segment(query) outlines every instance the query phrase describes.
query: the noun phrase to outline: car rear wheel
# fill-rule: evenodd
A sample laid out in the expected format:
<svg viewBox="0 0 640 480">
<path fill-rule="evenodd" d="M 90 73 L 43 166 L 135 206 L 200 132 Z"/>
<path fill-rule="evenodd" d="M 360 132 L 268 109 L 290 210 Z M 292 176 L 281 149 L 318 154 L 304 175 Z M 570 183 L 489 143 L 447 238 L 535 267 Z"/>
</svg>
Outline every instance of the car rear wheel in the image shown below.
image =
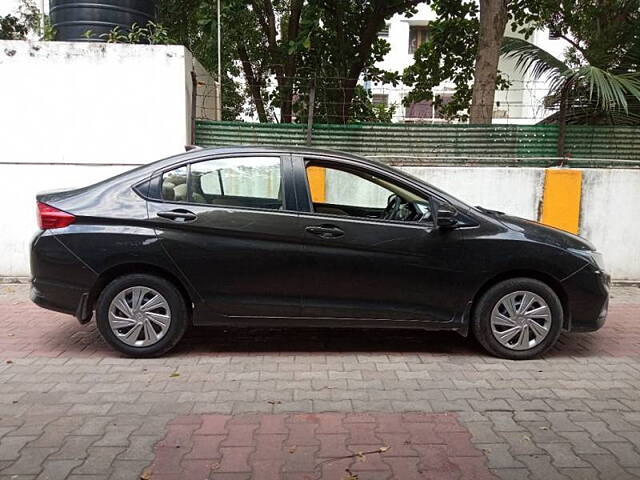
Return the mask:
<svg viewBox="0 0 640 480">
<path fill-rule="evenodd" d="M 528 278 L 515 278 L 498 283 L 492 287 L 481 297 L 474 310 L 473 331 L 476 338 L 487 351 L 496 356 L 511 359 L 531 359 L 545 352 L 555 344 L 561 332 L 563 321 L 563 311 L 561 302 L 555 292 L 546 284 L 537 280 Z"/>
<path fill-rule="evenodd" d="M 96 316 L 98 329 L 105 340 L 115 349 L 129 356 L 140 357 L 152 357 L 161 355 L 172 349 L 179 341 L 186 331 L 188 314 L 184 299 L 179 290 L 170 282 L 162 278 L 145 274 L 133 274 L 117 278 L 107 285 L 100 295 L 96 304 Z"/>
</svg>

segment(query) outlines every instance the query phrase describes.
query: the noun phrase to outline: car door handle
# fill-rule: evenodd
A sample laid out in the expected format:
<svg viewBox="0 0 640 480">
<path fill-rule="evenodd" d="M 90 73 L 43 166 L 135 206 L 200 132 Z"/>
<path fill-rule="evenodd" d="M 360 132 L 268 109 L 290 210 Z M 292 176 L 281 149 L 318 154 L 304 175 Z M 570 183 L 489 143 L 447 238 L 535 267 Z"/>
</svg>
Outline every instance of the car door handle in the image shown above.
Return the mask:
<svg viewBox="0 0 640 480">
<path fill-rule="evenodd" d="M 165 218 L 171 220 L 177 221 L 188 222 L 193 221 L 197 219 L 197 215 L 194 213 L 187 210 L 177 209 L 177 210 L 158 212 L 157 215 L 162 218 Z"/>
<path fill-rule="evenodd" d="M 344 231 L 337 227 L 332 225 L 321 225 L 319 226 L 307 226 L 305 230 L 309 233 L 319 236 L 323 238 L 336 238 L 344 236 Z"/>
</svg>

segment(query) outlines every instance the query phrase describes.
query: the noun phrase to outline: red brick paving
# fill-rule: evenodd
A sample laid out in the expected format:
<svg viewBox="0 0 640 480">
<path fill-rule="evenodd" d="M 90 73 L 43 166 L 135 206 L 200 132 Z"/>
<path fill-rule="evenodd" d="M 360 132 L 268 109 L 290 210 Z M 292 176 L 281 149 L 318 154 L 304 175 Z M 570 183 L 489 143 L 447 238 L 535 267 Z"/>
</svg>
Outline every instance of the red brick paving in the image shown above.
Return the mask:
<svg viewBox="0 0 640 480">
<path fill-rule="evenodd" d="M 475 344 L 455 334 L 446 332 L 418 332 L 409 330 L 387 331 L 381 336 L 371 329 L 365 336 L 361 330 L 339 329 L 252 329 L 192 328 L 170 356 L 207 356 L 251 352 L 332 352 L 422 352 L 436 354 L 482 354 L 481 349 Z M 0 360 L 35 357 L 120 357 L 101 340 L 93 321 L 87 325 L 80 325 L 73 317 L 44 310 L 29 302 L 0 303 L 0 318 L 2 322 L 2 333 L 0 337 Z M 546 357 L 576 357 L 600 355 L 616 357 L 637 356 L 640 351 L 640 329 L 638 325 L 639 304 L 612 304 L 605 326 L 597 332 L 582 334 L 563 334 L 558 344 Z"/>
<path fill-rule="evenodd" d="M 203 480 L 240 478 L 263 479 L 335 480 L 414 479 L 486 479 L 495 478 L 488 469 L 483 453 L 471 444 L 471 434 L 459 423 L 455 414 L 402 414 L 380 413 L 358 414 L 321 413 L 317 414 L 210 415 L 178 417 L 168 424 L 166 437 L 155 446 L 155 459 L 146 471 L 152 480 L 165 480 L 183 478 Z"/>
</svg>

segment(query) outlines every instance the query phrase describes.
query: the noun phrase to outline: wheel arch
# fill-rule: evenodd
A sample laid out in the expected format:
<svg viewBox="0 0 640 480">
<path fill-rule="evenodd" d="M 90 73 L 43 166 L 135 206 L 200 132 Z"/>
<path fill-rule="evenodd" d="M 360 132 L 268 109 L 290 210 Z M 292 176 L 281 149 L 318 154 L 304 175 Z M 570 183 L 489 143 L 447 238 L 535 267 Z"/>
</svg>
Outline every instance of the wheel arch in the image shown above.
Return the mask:
<svg viewBox="0 0 640 480">
<path fill-rule="evenodd" d="M 523 269 L 517 270 L 506 271 L 492 277 L 485 282 L 476 293 L 472 299 L 470 312 L 469 323 L 473 320 L 475 313 L 475 309 L 481 297 L 493 286 L 503 281 L 518 278 L 530 278 L 544 283 L 554 291 L 560 300 L 563 311 L 563 330 L 570 330 L 571 322 L 571 313 L 569 309 L 568 297 L 561 283 L 551 275 L 535 270 Z"/>
<path fill-rule="evenodd" d="M 130 274 L 145 274 L 154 275 L 170 282 L 179 290 L 185 301 L 186 306 L 190 316 L 193 313 L 194 297 L 188 290 L 180 279 L 176 275 L 165 269 L 156 265 L 144 263 L 137 263 L 133 262 L 116 265 L 110 268 L 101 273 L 91 289 L 89 293 L 88 303 L 91 312 L 95 308 L 95 304 L 102 291 L 112 281 L 119 277 Z"/>
</svg>

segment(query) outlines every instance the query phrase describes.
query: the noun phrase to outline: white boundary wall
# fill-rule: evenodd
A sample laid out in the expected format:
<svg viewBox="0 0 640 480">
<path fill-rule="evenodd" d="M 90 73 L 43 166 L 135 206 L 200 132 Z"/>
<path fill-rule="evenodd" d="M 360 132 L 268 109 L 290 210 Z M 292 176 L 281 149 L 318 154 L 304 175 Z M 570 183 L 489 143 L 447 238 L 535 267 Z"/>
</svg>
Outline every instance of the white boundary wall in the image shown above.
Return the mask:
<svg viewBox="0 0 640 480">
<path fill-rule="evenodd" d="M 90 184 L 128 169 L 130 165 L 149 162 L 184 151 L 184 145 L 191 143 L 191 71 L 195 70 L 204 88 L 210 88 L 214 81 L 183 46 L 164 46 L 23 41 L 0 41 L 0 200 L 4 211 L 0 218 L 0 276 L 28 276 L 28 243 L 35 230 L 35 193 L 44 190 L 75 187 Z M 202 105 L 203 99 L 199 98 L 198 108 L 213 109 L 215 105 Z"/>
<path fill-rule="evenodd" d="M 58 42 L 0 41 L 0 130 L 1 140 L 0 161 L 58 163 L 142 163 L 181 151 L 190 142 L 191 70 L 198 67 L 189 52 L 183 46 L 163 46 Z"/>
</svg>

